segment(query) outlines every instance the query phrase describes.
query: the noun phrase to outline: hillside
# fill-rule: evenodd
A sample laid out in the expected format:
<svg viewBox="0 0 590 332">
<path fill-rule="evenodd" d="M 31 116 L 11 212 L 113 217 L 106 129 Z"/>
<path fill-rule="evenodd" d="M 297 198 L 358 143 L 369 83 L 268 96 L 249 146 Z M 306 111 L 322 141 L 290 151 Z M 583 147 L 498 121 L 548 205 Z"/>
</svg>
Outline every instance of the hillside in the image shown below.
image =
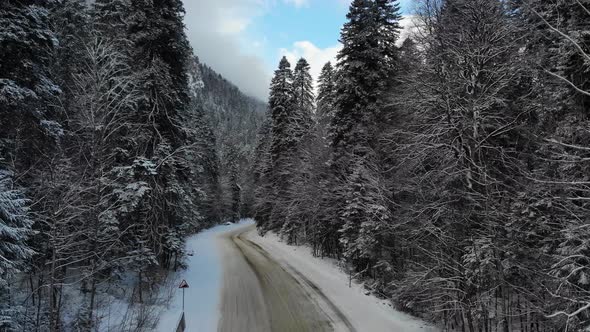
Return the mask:
<svg viewBox="0 0 590 332">
<path fill-rule="evenodd" d="M 217 190 L 213 190 L 219 195 L 214 200 L 216 207 L 212 214 L 221 221 L 228 218 L 235 220 L 241 217 L 250 217 L 252 212 L 253 188 L 251 172 L 255 145 L 258 131 L 264 119 L 267 107 L 266 103 L 244 94 L 233 84 L 205 64 L 201 63 L 196 55 L 192 60 L 189 80 L 192 96 L 197 106 L 204 113 L 206 121 L 211 131 L 211 138 L 214 142 L 216 154 L 215 167 L 213 177 L 219 179 Z"/>
</svg>

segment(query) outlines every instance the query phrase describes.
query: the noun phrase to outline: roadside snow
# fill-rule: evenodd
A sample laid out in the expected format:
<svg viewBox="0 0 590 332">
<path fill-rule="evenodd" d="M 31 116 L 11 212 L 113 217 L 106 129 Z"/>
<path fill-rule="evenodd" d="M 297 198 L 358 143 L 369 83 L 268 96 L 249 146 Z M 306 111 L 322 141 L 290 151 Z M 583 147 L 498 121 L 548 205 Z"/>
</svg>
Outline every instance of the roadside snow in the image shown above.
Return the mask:
<svg viewBox="0 0 590 332">
<path fill-rule="evenodd" d="M 352 288 L 348 288 L 348 277 L 336 264 L 334 260 L 317 258 L 313 256 L 309 247 L 301 246 L 289 246 L 282 242 L 276 234 L 269 233 L 263 237 L 259 236 L 256 231 L 252 231 L 247 234 L 247 238 L 261 246 L 280 264 L 289 266 L 303 275 L 318 287 L 330 301 L 334 303 L 347 318 L 357 331 L 386 332 L 394 331 L 413 332 L 418 331 L 425 332 L 439 330 L 413 317 L 395 310 L 387 302 L 370 295 L 366 295 L 361 285 L 353 283 Z"/>
<path fill-rule="evenodd" d="M 217 235 L 246 225 L 253 224 L 253 220 L 244 220 L 237 224 L 217 226 L 197 234 L 187 239 L 186 246 L 187 252 L 192 252 L 194 256 L 188 256 L 186 262 L 188 268 L 177 273 L 174 277 L 176 281 L 173 286 L 175 289 L 167 290 L 175 292 L 169 304 L 160 317 L 157 331 L 168 332 L 175 332 L 182 310 L 182 290 L 177 288 L 183 278 L 190 286 L 185 291 L 185 314 L 187 326 L 186 332 L 194 332 L 217 331 L 218 320 L 220 316 L 219 309 L 221 292 L 222 270 L 216 239 Z"/>
</svg>

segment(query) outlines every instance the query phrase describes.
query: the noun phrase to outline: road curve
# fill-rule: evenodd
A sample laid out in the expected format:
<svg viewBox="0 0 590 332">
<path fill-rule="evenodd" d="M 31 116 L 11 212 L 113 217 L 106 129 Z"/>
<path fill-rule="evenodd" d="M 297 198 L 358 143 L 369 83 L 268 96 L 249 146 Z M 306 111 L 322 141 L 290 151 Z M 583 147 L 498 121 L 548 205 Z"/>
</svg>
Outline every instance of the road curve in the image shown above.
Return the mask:
<svg viewBox="0 0 590 332">
<path fill-rule="evenodd" d="M 219 332 L 278 331 L 282 332 L 329 331 L 353 331 L 352 326 L 331 302 L 322 294 L 320 290 L 302 275 L 288 266 L 282 266 L 268 253 L 258 245 L 248 240 L 245 234 L 254 230 L 253 224 L 222 234 L 217 238 L 223 256 L 224 276 L 221 303 L 221 316 L 218 326 Z"/>
</svg>

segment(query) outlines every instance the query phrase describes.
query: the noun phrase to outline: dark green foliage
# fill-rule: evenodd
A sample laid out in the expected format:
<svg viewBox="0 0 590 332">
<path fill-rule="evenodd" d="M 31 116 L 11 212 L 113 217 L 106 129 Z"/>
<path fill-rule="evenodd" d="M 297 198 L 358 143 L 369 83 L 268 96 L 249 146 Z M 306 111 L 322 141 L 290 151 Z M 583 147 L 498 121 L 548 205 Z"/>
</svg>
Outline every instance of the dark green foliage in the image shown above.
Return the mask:
<svg viewBox="0 0 590 332">
<path fill-rule="evenodd" d="M 336 90 L 335 79 L 335 72 L 331 63 L 327 62 L 324 66 L 318 79 L 318 90 L 316 114 L 316 118 L 323 128 L 327 128 L 329 123 L 331 122 L 334 110 L 335 94 Z"/>
<path fill-rule="evenodd" d="M 191 80 L 191 87 L 195 92 L 195 101 L 202 109 L 208 129 L 198 129 L 201 134 L 206 133 L 209 148 L 205 153 L 206 158 L 204 178 L 207 182 L 207 206 L 205 215 L 206 219 L 219 222 L 235 217 L 237 211 L 244 218 L 253 216 L 254 194 L 254 176 L 252 172 L 257 133 L 263 121 L 266 108 L 265 104 L 251 97 L 244 95 L 237 87 L 226 80 L 210 68 L 195 59 L 195 76 Z M 236 184 L 241 188 L 239 210 L 235 211 L 237 199 Z"/>
<path fill-rule="evenodd" d="M 257 188 L 256 202 L 257 210 L 256 217 L 261 231 L 278 230 L 288 238 L 289 242 L 295 242 L 296 233 L 300 226 L 302 205 L 306 199 L 306 189 L 309 178 L 309 168 L 311 160 L 310 149 L 314 137 L 312 132 L 314 105 L 313 81 L 309 72 L 310 68 L 305 58 L 299 60 L 294 72 L 290 68 L 290 63 L 283 56 L 271 82 L 269 105 L 269 121 L 260 134 L 256 153 L 255 176 Z"/>
<path fill-rule="evenodd" d="M 296 67 L 292 84 L 285 59 L 273 79 L 270 110 L 272 119 L 262 130 L 256 152 L 257 214 L 260 230 L 278 229 L 287 242 L 309 242 L 314 254 L 343 259 L 351 275 L 366 282 L 364 286 L 392 299 L 400 309 L 422 316 L 451 331 L 584 331 L 590 326 L 588 170 L 588 146 L 590 10 L 589 0 L 557 1 L 525 0 L 420 0 L 416 9 L 419 32 L 396 47 L 400 16 L 394 1 L 353 0 L 341 36 L 343 47 L 335 70 L 327 63 L 320 76 L 315 120 L 308 137 L 300 141 L 284 120 L 294 116 L 301 107 L 301 86 Z"/>
<path fill-rule="evenodd" d="M 82 0 L 58 0 L 54 1 L 3 1 L 0 5 L 0 222 L 3 262 L 0 266 L 0 330 L 90 330 L 98 327 L 102 318 L 96 315 L 106 290 L 124 278 L 135 277 L 132 302 L 149 302 L 154 296 L 154 286 L 167 269 L 177 268 L 184 253 L 184 237 L 206 226 L 230 217 L 236 219 L 242 216 L 244 189 L 252 180 L 246 175 L 251 163 L 250 156 L 262 104 L 244 95 L 209 69 L 202 75 L 203 66 L 193 61 L 192 51 L 185 36 L 182 1 L 97 0 L 91 4 Z M 221 147 L 213 129 L 222 127 L 215 119 L 238 117 L 239 113 L 250 114 L 235 121 L 241 126 L 240 137 L 231 138 L 244 144 L 233 152 L 227 149 L 235 143 L 225 136 Z M 80 307 L 73 309 L 66 299 L 74 286 L 80 290 Z M 24 285 L 25 278 L 18 271 L 26 272 L 27 289 L 9 292 L 6 285 L 14 281 Z M 72 326 L 64 326 L 64 314 L 68 314 Z M 222 206 L 221 213 L 212 212 L 214 206 Z M 226 107 L 224 116 L 214 106 Z M 236 129 L 228 125 L 225 134 Z"/>
</svg>

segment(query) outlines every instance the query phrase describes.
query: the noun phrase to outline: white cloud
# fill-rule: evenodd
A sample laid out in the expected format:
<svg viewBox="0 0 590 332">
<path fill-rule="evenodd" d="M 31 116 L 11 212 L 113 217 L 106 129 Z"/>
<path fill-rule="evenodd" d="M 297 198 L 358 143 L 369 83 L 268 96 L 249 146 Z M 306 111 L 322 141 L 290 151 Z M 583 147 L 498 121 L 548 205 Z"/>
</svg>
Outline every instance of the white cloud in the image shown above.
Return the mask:
<svg viewBox="0 0 590 332">
<path fill-rule="evenodd" d="M 260 55 L 266 49 L 271 46 L 266 39 L 253 40 L 249 39 L 246 32 L 252 23 L 273 8 L 280 1 L 298 7 L 309 6 L 312 0 L 184 0 L 186 12 L 185 22 L 189 40 L 199 58 L 236 85 L 245 93 L 264 100 L 268 98 L 268 87 L 270 82 L 271 70 L 276 64 L 267 64 Z M 334 41 L 334 46 L 325 48 L 319 48 L 310 41 L 298 41 L 288 47 L 279 50 L 280 55 L 286 55 L 294 67 L 299 57 L 305 57 L 310 64 L 312 75 L 316 81 L 324 64 L 329 61 L 334 62 L 341 45 Z M 400 40 L 400 44 L 407 36 L 412 25 L 412 16 L 406 16 L 400 23 L 404 28 Z M 344 4 L 348 4 L 351 0 L 337 0 Z M 289 35 L 285 34 L 284 39 L 288 40 Z"/>
<path fill-rule="evenodd" d="M 224 34 L 229 35 L 234 34 L 238 34 L 242 32 L 247 28 L 250 23 L 250 19 L 239 17 L 228 17 L 223 19 L 219 28 L 218 27 L 218 31 Z"/>
<path fill-rule="evenodd" d="M 336 56 L 343 46 L 340 44 L 330 47 L 321 49 L 309 41 L 299 41 L 294 43 L 291 49 L 280 49 L 280 56 L 286 56 L 293 68 L 299 59 L 303 57 L 307 60 L 311 67 L 310 72 L 316 83 L 323 66 L 328 62 L 332 62 L 333 66 L 336 62 Z"/>
<path fill-rule="evenodd" d="M 307 60 L 311 67 L 310 72 L 316 83 L 323 66 L 330 61 L 334 66 L 336 63 L 336 59 L 338 52 L 342 49 L 342 45 L 338 44 L 327 48 L 319 48 L 310 41 L 296 41 L 289 50 L 284 48 L 280 50 L 280 56 L 286 56 L 293 68 L 299 59 L 303 57 Z M 415 22 L 415 16 L 404 16 L 400 23 L 403 29 L 398 40 L 398 46 L 402 44 L 405 39 L 410 36 L 416 27 Z"/>
<path fill-rule="evenodd" d="M 254 54 L 245 52 L 243 47 L 248 41 L 244 33 L 253 20 L 266 12 L 271 0 L 183 0 L 186 11 L 185 22 L 187 29 L 187 35 L 196 54 L 201 60 L 239 87 L 245 93 L 263 100 L 267 100 L 270 78 L 270 73 L 267 66 L 262 58 Z M 257 42 L 249 41 L 250 45 Z M 258 42 L 260 46 L 263 42 Z"/>
<path fill-rule="evenodd" d="M 408 16 L 404 16 L 400 22 L 400 26 L 401 26 L 403 30 L 401 32 L 398 41 L 398 46 L 402 46 L 401 45 L 406 38 L 410 37 L 415 33 L 418 31 L 418 17 L 414 15 L 406 15 Z"/>
<path fill-rule="evenodd" d="M 294 6 L 298 8 L 306 6 L 309 6 L 309 1 L 311 0 L 284 0 L 285 3 L 294 5 Z"/>
</svg>

